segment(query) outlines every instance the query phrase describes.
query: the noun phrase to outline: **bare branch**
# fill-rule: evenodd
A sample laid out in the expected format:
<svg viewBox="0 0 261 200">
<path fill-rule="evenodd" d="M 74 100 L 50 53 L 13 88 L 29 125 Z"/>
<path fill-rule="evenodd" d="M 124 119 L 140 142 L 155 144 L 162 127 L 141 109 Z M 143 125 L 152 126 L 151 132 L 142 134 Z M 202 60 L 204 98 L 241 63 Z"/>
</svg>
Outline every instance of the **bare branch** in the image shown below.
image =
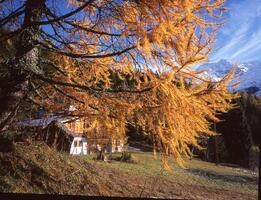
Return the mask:
<svg viewBox="0 0 261 200">
<path fill-rule="evenodd" d="M 3 26 L 7 23 L 12 19 L 17 17 L 21 15 L 25 12 L 25 10 L 19 11 L 20 10 L 23 8 L 24 8 L 25 4 L 24 4 L 18 8 L 14 11 L 4 18 L 0 20 L 0 26 Z"/>
<path fill-rule="evenodd" d="M 82 10 L 95 1 L 96 0 L 90 0 L 88 1 L 81 6 L 74 10 L 68 13 L 57 18 L 55 18 L 51 20 L 36 22 L 32 25 L 46 25 L 56 22 L 61 21 L 65 19 L 74 15 Z"/>
<path fill-rule="evenodd" d="M 141 93 L 149 91 L 154 87 L 150 87 L 143 89 L 139 90 L 121 89 L 104 89 L 94 88 L 84 85 L 71 83 L 59 81 L 49 78 L 43 76 L 39 74 L 33 74 L 39 79 L 52 84 L 65 86 L 74 88 L 78 88 L 93 93 L 96 91 L 102 92 L 113 93 Z"/>
<path fill-rule="evenodd" d="M 104 58 L 109 57 L 118 56 L 122 54 L 135 48 L 136 48 L 136 46 L 132 46 L 119 51 L 117 51 L 110 53 L 98 55 L 82 54 L 78 54 L 67 52 L 66 52 L 59 50 L 48 47 L 45 45 L 46 48 L 52 51 L 60 54 L 63 55 L 73 58 Z M 42 45 L 44 44 L 42 43 L 41 43 Z"/>
<path fill-rule="evenodd" d="M 119 37 L 123 35 L 121 34 L 115 34 L 102 31 L 98 31 L 94 30 L 91 28 L 87 28 L 77 24 L 70 21 L 65 20 L 65 24 L 66 23 L 74 27 L 75 28 L 80 29 L 84 31 L 94 33 L 94 34 L 105 35 Z"/>
<path fill-rule="evenodd" d="M 66 93 L 55 85 L 54 84 L 50 84 L 52 87 L 63 95 L 69 98 L 82 104 L 86 104 L 84 102 L 78 99 L 77 98 Z"/>
</svg>

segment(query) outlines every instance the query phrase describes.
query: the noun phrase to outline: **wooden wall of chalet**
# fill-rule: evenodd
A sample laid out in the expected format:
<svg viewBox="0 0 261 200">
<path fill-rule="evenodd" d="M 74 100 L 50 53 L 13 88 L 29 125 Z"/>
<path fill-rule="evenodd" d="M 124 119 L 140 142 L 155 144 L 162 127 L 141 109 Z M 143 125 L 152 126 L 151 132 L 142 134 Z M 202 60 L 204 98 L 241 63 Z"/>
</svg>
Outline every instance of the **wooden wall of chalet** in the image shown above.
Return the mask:
<svg viewBox="0 0 261 200">
<path fill-rule="evenodd" d="M 77 119 L 77 120 L 65 123 L 64 124 L 69 130 L 77 134 L 82 134 L 84 131 L 84 119 Z"/>
<path fill-rule="evenodd" d="M 45 128 L 41 130 L 41 128 L 38 132 L 35 138 L 38 140 L 40 140 L 45 141 L 47 145 L 58 150 L 59 151 L 67 152 L 69 153 L 70 152 L 71 144 L 74 138 L 68 130 L 64 125 L 56 121 L 54 121 L 51 123 Z"/>
<path fill-rule="evenodd" d="M 96 144 L 98 144 L 102 146 L 104 145 L 107 146 L 108 149 L 114 149 L 114 150 L 118 149 L 122 149 L 122 147 L 120 147 L 124 145 L 124 140 L 123 138 L 111 139 L 105 134 L 107 133 L 100 134 L 102 133 L 96 134 L 98 133 L 98 129 L 94 129 L 86 135 L 87 139 L 88 146 L 89 150 L 94 151 L 95 147 L 96 149 Z M 72 132 L 76 133 L 75 135 L 79 134 L 80 135 L 84 134 L 84 130 L 90 126 L 89 122 L 88 124 L 88 119 L 84 118 L 79 118 L 81 119 L 73 120 L 74 121 L 64 123 L 64 127 L 65 126 Z"/>
</svg>

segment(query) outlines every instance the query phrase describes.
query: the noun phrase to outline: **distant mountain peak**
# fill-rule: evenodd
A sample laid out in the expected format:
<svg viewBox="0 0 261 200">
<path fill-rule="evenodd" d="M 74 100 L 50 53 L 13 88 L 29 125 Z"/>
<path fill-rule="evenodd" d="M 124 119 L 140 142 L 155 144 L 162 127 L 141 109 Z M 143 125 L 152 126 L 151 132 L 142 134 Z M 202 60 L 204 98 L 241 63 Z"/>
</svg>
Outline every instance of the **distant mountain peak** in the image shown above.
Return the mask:
<svg viewBox="0 0 261 200">
<path fill-rule="evenodd" d="M 240 83 L 238 87 L 237 88 L 238 91 L 246 91 L 253 94 L 260 96 L 261 96 L 261 63 L 253 61 L 253 62 L 238 63 L 232 63 L 224 59 L 222 59 L 217 62 L 213 62 L 205 63 L 197 67 L 196 70 L 200 71 L 204 70 L 203 76 L 211 79 L 215 81 L 219 80 L 227 74 L 232 68 L 235 64 L 236 64 L 236 74 L 239 75 L 239 79 Z"/>
<path fill-rule="evenodd" d="M 246 72 L 250 69 L 245 65 L 247 64 L 240 64 L 237 66 L 242 72 Z"/>
</svg>

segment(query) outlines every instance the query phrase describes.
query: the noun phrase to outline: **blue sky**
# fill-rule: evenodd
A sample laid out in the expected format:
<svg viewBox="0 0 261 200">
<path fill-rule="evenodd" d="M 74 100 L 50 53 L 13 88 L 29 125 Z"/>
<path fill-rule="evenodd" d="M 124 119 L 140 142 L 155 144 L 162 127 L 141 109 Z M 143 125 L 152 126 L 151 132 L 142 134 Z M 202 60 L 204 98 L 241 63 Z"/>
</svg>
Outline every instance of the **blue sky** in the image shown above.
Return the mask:
<svg viewBox="0 0 261 200">
<path fill-rule="evenodd" d="M 226 24 L 220 29 L 218 34 L 216 38 L 216 42 L 214 47 L 213 52 L 209 58 L 213 62 L 217 61 L 221 59 L 226 59 L 233 62 L 240 62 L 261 61 L 261 0 L 227 0 L 226 5 L 229 9 L 225 16 Z"/>
<path fill-rule="evenodd" d="M 257 61 L 261 62 L 261 0 L 226 0 L 226 5 L 229 9 L 224 16 L 224 20 L 226 21 L 225 25 L 221 27 L 217 35 L 215 44 L 214 45 L 213 51 L 209 58 L 210 62 L 216 62 L 222 59 L 228 60 L 234 63 L 239 63 L 246 62 Z M 67 9 L 67 5 L 64 0 L 65 4 L 61 3 L 60 5 L 61 13 L 64 13 Z M 45 27 L 48 29 L 50 27 Z"/>
</svg>

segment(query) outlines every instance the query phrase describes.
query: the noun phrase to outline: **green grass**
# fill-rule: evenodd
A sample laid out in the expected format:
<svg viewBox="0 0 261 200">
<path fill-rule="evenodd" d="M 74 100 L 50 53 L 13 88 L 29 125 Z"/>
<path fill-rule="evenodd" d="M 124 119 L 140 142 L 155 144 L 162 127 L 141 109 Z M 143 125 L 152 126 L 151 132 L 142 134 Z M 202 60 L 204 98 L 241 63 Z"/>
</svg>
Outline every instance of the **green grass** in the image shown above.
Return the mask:
<svg viewBox="0 0 261 200">
<path fill-rule="evenodd" d="M 160 155 L 154 160 L 152 153 L 144 153 L 138 152 L 132 153 L 133 159 L 137 162 L 129 163 L 116 161 L 106 162 L 94 160 L 95 155 L 91 156 L 72 156 L 66 153 L 61 153 L 49 147 L 44 142 L 32 142 L 28 144 L 15 144 L 15 152 L 3 153 L 0 152 L 0 192 L 37 193 L 87 195 L 117 196 L 126 197 L 153 197 L 178 198 L 209 199 L 209 195 L 215 199 L 257 199 L 258 174 L 252 174 L 247 171 L 238 168 L 238 170 L 198 160 L 188 160 L 186 165 L 187 169 L 182 169 L 175 163 L 173 159 L 170 159 L 170 171 L 163 170 Z M 116 153 L 113 157 L 118 157 L 122 154 Z"/>
<path fill-rule="evenodd" d="M 160 179 L 171 180 L 175 180 L 175 182 L 183 184 L 199 185 L 217 188 L 223 188 L 229 190 L 238 191 L 238 187 L 239 188 L 246 193 L 256 194 L 258 189 L 258 180 L 257 175 L 252 174 L 247 170 L 240 169 L 236 170 L 230 167 L 221 166 L 216 164 L 194 159 L 192 160 L 187 160 L 185 165 L 186 169 L 180 168 L 171 157 L 169 161 L 171 169 L 172 170 L 168 171 L 163 170 L 160 155 L 157 156 L 157 159 L 154 159 L 152 153 L 138 152 L 132 153 L 132 154 L 137 163 L 111 162 L 112 163 L 92 161 L 93 156 L 87 156 L 85 159 L 89 160 L 90 162 L 94 162 L 101 166 L 116 169 L 122 172 L 127 172 L 135 174 L 139 176 L 150 177 L 156 177 Z M 113 156 L 118 156 L 121 154 L 117 153 Z"/>
</svg>

